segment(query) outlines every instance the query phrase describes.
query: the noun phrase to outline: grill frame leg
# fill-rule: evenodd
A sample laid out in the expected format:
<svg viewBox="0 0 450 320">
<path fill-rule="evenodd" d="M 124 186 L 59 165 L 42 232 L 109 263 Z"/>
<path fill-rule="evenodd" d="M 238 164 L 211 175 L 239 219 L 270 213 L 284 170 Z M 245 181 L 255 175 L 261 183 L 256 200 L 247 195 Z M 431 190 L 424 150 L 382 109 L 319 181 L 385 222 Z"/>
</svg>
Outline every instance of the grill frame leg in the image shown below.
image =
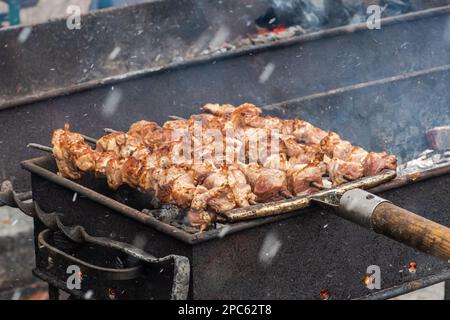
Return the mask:
<svg viewBox="0 0 450 320">
<path fill-rule="evenodd" d="M 450 300 L 450 280 L 446 280 L 448 281 L 445 281 L 444 292 L 444 300 Z"/>
<path fill-rule="evenodd" d="M 57 287 L 50 284 L 48 284 L 48 288 L 49 300 L 59 300 L 59 289 Z"/>
</svg>

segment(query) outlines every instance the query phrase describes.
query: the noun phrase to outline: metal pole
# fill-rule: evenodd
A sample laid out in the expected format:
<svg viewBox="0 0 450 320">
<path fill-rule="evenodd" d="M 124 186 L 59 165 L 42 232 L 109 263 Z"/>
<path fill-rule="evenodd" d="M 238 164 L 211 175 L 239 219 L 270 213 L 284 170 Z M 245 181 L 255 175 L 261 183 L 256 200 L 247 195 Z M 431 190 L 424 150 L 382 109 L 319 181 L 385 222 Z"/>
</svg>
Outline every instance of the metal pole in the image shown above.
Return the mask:
<svg viewBox="0 0 450 320">
<path fill-rule="evenodd" d="M 50 300 L 59 300 L 59 291 L 58 287 L 54 286 L 50 284 L 48 284 L 49 301 Z"/>
<path fill-rule="evenodd" d="M 446 280 L 448 281 L 445 281 L 444 294 L 444 300 L 450 300 L 450 280 Z"/>
</svg>

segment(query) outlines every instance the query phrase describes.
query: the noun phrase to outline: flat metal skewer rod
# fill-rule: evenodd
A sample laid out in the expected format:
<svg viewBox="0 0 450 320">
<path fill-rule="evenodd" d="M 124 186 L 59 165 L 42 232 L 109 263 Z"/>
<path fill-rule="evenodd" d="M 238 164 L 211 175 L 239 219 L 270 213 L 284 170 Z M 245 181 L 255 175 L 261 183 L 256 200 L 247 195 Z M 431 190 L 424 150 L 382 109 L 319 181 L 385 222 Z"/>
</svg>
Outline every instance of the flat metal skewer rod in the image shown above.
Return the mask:
<svg viewBox="0 0 450 320">
<path fill-rule="evenodd" d="M 53 151 L 52 147 L 50 147 L 43 145 L 35 143 L 29 143 L 27 146 L 27 147 L 32 148 L 43 151 L 47 152 L 52 153 Z M 91 137 L 84 135 L 80 135 L 87 141 L 95 144 L 97 141 L 98 140 Z M 113 129 L 109 129 L 109 130 L 113 130 L 114 131 Z M 106 129 L 105 130 L 106 132 Z"/>
<path fill-rule="evenodd" d="M 97 140 L 97 139 L 92 138 L 88 136 L 81 134 L 81 135 L 86 141 L 96 144 Z"/>
<path fill-rule="evenodd" d="M 330 189 L 326 187 L 317 183 L 318 182 L 313 182 L 310 184 L 313 188 L 314 187 L 320 190 L 327 190 Z"/>
<path fill-rule="evenodd" d="M 53 149 L 50 147 L 43 145 L 35 143 L 29 143 L 27 146 L 27 147 L 32 148 L 43 151 L 51 153 L 53 152 Z"/>
<path fill-rule="evenodd" d="M 104 128 L 104 131 L 107 133 L 113 133 L 118 132 L 118 131 L 111 128 Z"/>
<path fill-rule="evenodd" d="M 186 120 L 186 119 L 179 116 L 173 115 L 169 115 L 168 118 L 172 120 Z"/>
</svg>

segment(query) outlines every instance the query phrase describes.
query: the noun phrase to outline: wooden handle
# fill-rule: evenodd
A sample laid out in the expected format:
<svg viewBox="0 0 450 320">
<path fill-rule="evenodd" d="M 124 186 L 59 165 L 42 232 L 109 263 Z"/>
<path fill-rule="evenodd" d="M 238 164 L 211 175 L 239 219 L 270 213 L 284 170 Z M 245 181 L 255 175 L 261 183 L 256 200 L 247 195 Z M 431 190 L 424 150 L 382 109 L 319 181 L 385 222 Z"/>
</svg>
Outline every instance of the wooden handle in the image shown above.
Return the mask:
<svg viewBox="0 0 450 320">
<path fill-rule="evenodd" d="M 390 203 L 386 202 L 378 205 L 375 209 L 372 216 L 372 226 L 375 231 L 414 248 L 434 256 L 450 261 L 450 229 L 446 227 L 417 215 L 409 211 L 396 206 Z"/>
</svg>

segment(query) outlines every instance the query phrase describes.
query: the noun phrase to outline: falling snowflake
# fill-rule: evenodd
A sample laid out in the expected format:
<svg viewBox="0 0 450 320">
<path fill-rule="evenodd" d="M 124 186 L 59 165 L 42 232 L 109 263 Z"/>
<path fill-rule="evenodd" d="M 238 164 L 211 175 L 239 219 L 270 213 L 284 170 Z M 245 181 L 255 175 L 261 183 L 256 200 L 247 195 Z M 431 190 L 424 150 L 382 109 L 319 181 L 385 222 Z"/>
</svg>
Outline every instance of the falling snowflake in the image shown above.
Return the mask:
<svg viewBox="0 0 450 320">
<path fill-rule="evenodd" d="M 93 290 L 88 290 L 84 295 L 84 299 L 89 300 L 93 297 L 93 292 L 94 294 Z"/>
<path fill-rule="evenodd" d="M 269 265 L 270 265 L 280 249 L 282 244 L 277 235 L 273 233 L 268 233 L 265 238 L 263 242 L 262 246 L 259 252 L 259 260 L 262 264 Z"/>
<path fill-rule="evenodd" d="M 108 60 L 115 60 L 121 51 L 121 48 L 119 47 L 115 47 L 111 52 L 108 57 Z"/>
<path fill-rule="evenodd" d="M 228 233 L 231 228 L 229 225 L 225 225 L 225 226 L 221 228 L 218 234 L 218 237 L 221 238 L 225 237 Z"/>
<path fill-rule="evenodd" d="M 32 28 L 30 27 L 27 27 L 23 28 L 21 32 L 20 32 L 18 36 L 17 41 L 22 44 L 26 42 L 28 39 L 32 31 Z"/>
<path fill-rule="evenodd" d="M 119 89 L 114 89 L 114 86 L 107 96 L 104 103 L 103 104 L 102 113 L 105 117 L 109 117 L 113 115 L 114 115 L 117 110 L 122 99 L 122 91 Z"/>
<path fill-rule="evenodd" d="M 264 69 L 259 78 L 259 82 L 262 84 L 268 81 L 271 76 L 273 73 L 275 69 L 275 65 L 272 63 L 268 63 L 264 68 Z"/>
</svg>

